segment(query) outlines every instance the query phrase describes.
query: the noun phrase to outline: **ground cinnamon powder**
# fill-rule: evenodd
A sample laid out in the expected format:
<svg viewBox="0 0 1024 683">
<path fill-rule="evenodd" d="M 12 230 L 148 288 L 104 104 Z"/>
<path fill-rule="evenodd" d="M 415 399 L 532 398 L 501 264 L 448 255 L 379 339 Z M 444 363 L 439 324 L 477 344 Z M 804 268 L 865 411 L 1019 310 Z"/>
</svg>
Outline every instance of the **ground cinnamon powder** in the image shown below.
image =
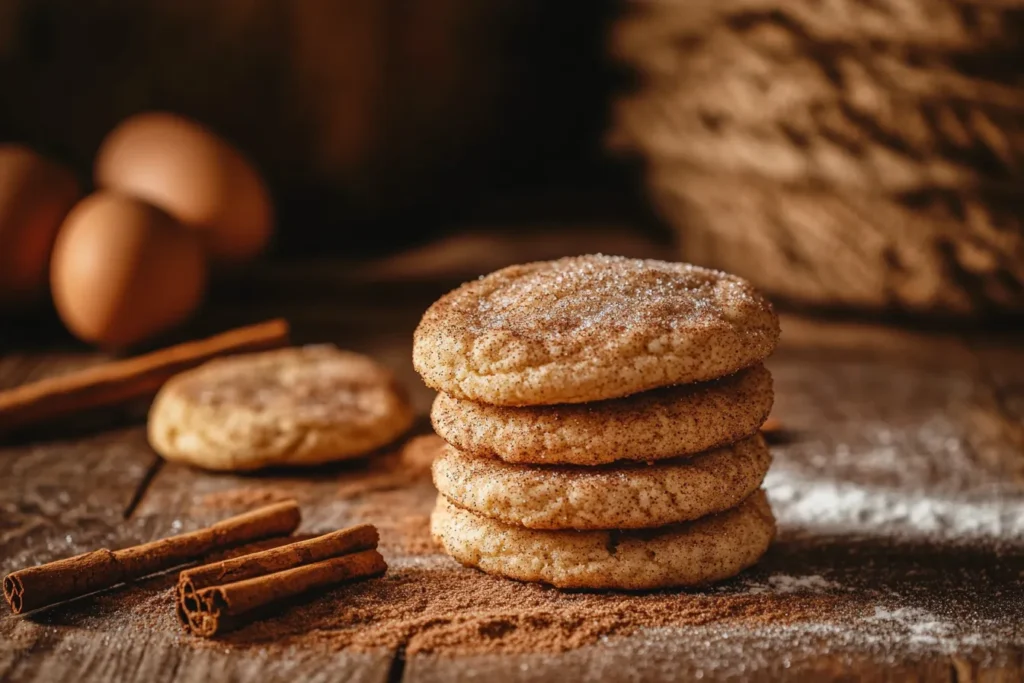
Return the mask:
<svg viewBox="0 0 1024 683">
<path fill-rule="evenodd" d="M 681 626 L 725 622 L 755 625 L 796 623 L 835 613 L 846 597 L 838 594 L 755 594 L 743 590 L 665 591 L 641 594 L 560 591 L 547 586 L 521 583 L 463 568 L 442 553 L 429 535 L 429 515 L 436 493 L 429 479 L 429 466 L 441 442 L 435 435 L 413 439 L 401 449 L 374 459 L 365 468 L 347 469 L 331 489 L 338 499 L 346 501 L 350 522 L 373 522 L 380 531 L 380 547 L 391 567 L 385 577 L 344 586 L 324 594 L 310 596 L 274 617 L 251 625 L 218 641 L 222 645 L 271 647 L 295 645 L 360 650 L 403 648 L 409 654 L 438 652 L 442 654 L 560 652 L 596 642 L 604 637 L 630 634 L 643 627 Z M 289 485 L 278 490 L 264 484 L 252 489 L 231 490 L 205 496 L 202 503 L 214 509 L 294 495 Z"/>
<path fill-rule="evenodd" d="M 294 497 L 300 501 L 306 521 L 299 537 L 363 522 L 377 524 L 389 572 L 383 577 L 311 594 L 222 639 L 207 641 L 186 636 L 173 614 L 174 571 L 114 590 L 102 598 L 89 597 L 47 610 L 45 620 L 94 630 L 135 628 L 147 638 L 168 636 L 184 647 L 287 653 L 298 651 L 401 651 L 442 656 L 496 653 L 556 653 L 632 634 L 651 644 L 664 637 L 692 639 L 703 654 L 702 667 L 716 651 L 721 666 L 746 665 L 758 656 L 770 663 L 782 648 L 790 658 L 802 653 L 815 662 L 823 651 L 902 653 L 966 652 L 986 641 L 1009 647 L 1020 642 L 1020 553 L 999 554 L 986 549 L 891 539 L 836 537 L 807 533 L 791 521 L 761 563 L 736 578 L 702 590 L 669 590 L 645 593 L 573 592 L 503 579 L 461 567 L 435 547 L 429 533 L 429 514 L 437 495 L 428 474 L 431 439 L 412 441 L 417 447 L 379 455 L 374 460 L 309 472 L 204 479 L 191 512 L 216 519 L 266 501 Z M 284 541 L 274 540 L 224 554 L 263 549 Z M 799 521 L 801 510 L 790 508 L 789 519 Z M 784 504 L 787 493 L 775 486 Z"/>
<path fill-rule="evenodd" d="M 475 654 L 486 653 L 559 652 L 593 643 L 604 637 L 629 634 L 644 626 L 698 625 L 726 621 L 753 625 L 796 622 L 835 612 L 840 596 L 818 595 L 768 595 L 665 592 L 639 595 L 598 593 L 570 593 L 538 585 L 520 583 L 456 567 L 448 559 L 434 558 L 424 566 L 409 566 L 390 571 L 385 578 L 345 587 L 295 607 L 278 618 L 257 623 L 226 638 L 236 644 L 322 645 L 333 649 L 350 648 L 363 650 L 404 647 L 408 654 L 425 653 Z"/>
</svg>

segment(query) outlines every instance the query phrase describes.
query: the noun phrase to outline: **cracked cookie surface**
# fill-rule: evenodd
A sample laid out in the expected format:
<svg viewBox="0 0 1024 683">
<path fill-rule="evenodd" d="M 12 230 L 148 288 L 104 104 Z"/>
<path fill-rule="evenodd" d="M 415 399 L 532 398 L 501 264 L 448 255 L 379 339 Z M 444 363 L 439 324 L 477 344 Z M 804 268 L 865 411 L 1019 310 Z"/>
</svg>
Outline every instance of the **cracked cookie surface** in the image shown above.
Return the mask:
<svg viewBox="0 0 1024 683">
<path fill-rule="evenodd" d="M 168 380 L 155 399 L 149 413 L 148 434 L 151 446 L 165 458 L 213 470 L 249 470 L 282 465 L 310 465 L 362 456 L 396 439 L 411 426 L 413 415 L 405 393 L 388 370 L 367 356 L 326 345 L 309 346 L 242 355 L 212 361 Z"/>
<path fill-rule="evenodd" d="M 770 304 L 748 282 L 736 276 L 687 264 L 599 255 L 589 255 L 508 267 L 466 284 L 443 296 L 427 310 L 414 334 L 413 364 L 429 386 L 457 398 L 508 406 L 578 403 L 617 398 L 656 388 L 721 378 L 762 362 L 775 348 L 779 334 L 779 321 Z"/>
<path fill-rule="evenodd" d="M 460 508 L 440 495 L 431 518 L 432 535 L 445 551 L 461 564 L 517 580 L 548 583 L 560 588 L 643 590 L 666 587 L 703 585 L 728 578 L 755 564 L 766 551 L 775 535 L 775 521 L 763 490 L 759 490 L 734 509 L 690 522 L 656 529 L 628 531 L 559 531 L 527 529 L 487 518 Z"/>
<path fill-rule="evenodd" d="M 434 482 L 439 492 L 460 507 L 490 518 L 532 529 L 633 529 L 657 527 L 695 519 L 735 507 L 759 488 L 771 463 L 771 456 L 761 436 L 756 435 L 738 443 L 689 458 L 651 464 L 637 463 L 604 467 L 555 466 L 541 467 L 513 464 L 466 454 L 450 446 L 444 447 L 432 466 Z"/>
<path fill-rule="evenodd" d="M 591 403 L 511 408 L 458 399 L 439 392 L 432 407 L 431 418 L 436 433 L 461 451 L 515 463 L 585 465 L 600 465 L 620 461 L 652 461 L 698 453 L 743 439 L 755 433 L 768 417 L 774 400 L 771 375 L 762 364 L 731 376 L 713 381 L 654 390 L 623 398 Z"/>
</svg>

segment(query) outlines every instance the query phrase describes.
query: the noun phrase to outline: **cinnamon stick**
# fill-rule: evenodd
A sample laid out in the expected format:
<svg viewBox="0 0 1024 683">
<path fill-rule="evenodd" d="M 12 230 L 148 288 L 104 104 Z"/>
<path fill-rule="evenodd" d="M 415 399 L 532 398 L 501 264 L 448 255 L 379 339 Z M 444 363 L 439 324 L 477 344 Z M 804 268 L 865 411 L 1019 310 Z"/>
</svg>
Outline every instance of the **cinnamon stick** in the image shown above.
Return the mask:
<svg viewBox="0 0 1024 683">
<path fill-rule="evenodd" d="M 379 540 L 378 530 L 372 524 L 363 524 L 325 534 L 309 539 L 227 560 L 184 570 L 179 575 L 178 586 L 189 594 L 209 586 L 226 584 L 248 579 L 358 551 L 376 548 Z"/>
<path fill-rule="evenodd" d="M 317 589 L 330 587 L 347 581 L 378 576 L 386 571 L 387 565 L 379 552 L 374 549 L 337 557 L 307 565 L 303 565 L 267 576 L 250 579 L 231 584 L 203 589 L 196 594 L 197 614 L 188 618 L 191 633 L 201 637 L 210 638 L 246 624 L 253 616 L 263 614 L 265 608 L 284 600 Z"/>
<path fill-rule="evenodd" d="M 291 534 L 302 518 L 296 501 L 287 501 L 248 512 L 219 522 L 207 528 L 120 550 L 102 549 L 15 572 L 3 579 L 3 594 L 15 614 L 77 597 L 193 561 L 212 551 L 224 549 L 262 539 Z"/>
<path fill-rule="evenodd" d="M 278 319 L 234 330 L 202 340 L 184 343 L 132 358 L 107 363 L 64 375 L 45 379 L 0 392 L 0 434 L 86 410 L 122 404 L 135 399 L 152 397 L 170 377 L 219 356 L 279 348 L 289 344 L 289 328 L 286 321 Z"/>
<path fill-rule="evenodd" d="M 184 627 L 196 635 L 209 638 L 242 625 L 274 604 L 318 588 L 325 588 L 345 581 L 382 574 L 387 568 L 382 556 L 375 550 L 378 540 L 377 529 L 370 525 L 361 525 L 315 538 L 182 572 L 179 578 L 177 594 L 177 613 Z"/>
</svg>

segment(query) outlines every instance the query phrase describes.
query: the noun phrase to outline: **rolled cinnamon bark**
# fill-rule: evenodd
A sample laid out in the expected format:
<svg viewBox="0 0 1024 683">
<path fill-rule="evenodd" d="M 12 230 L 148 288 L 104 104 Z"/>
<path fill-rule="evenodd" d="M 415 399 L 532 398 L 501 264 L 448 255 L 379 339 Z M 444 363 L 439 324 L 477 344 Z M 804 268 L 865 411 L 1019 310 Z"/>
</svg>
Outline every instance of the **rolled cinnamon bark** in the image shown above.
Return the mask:
<svg viewBox="0 0 1024 683">
<path fill-rule="evenodd" d="M 65 375 L 45 379 L 0 392 L 0 435 L 43 422 L 97 408 L 118 405 L 134 400 L 153 396 L 171 376 L 220 356 L 281 348 L 289 344 L 289 324 L 283 320 L 272 320 L 263 323 L 234 330 L 202 340 L 184 343 L 136 357 L 106 363 Z"/>
<path fill-rule="evenodd" d="M 9 574 L 3 581 L 4 596 L 16 614 L 80 596 L 196 560 L 211 551 L 224 549 L 258 540 L 293 533 L 301 520 L 301 514 L 296 501 L 288 501 L 255 510 L 224 520 L 204 529 L 121 550 L 102 549 Z"/>
<path fill-rule="evenodd" d="M 185 570 L 180 573 L 176 591 L 177 613 L 183 625 L 191 629 L 190 615 L 194 618 L 198 614 L 197 591 L 212 586 L 229 584 L 282 571 L 358 551 L 376 548 L 380 537 L 377 530 L 373 525 L 363 524 L 283 546 Z"/>
<path fill-rule="evenodd" d="M 298 566 L 289 569 L 228 584 L 200 589 L 194 593 L 186 619 L 189 630 L 197 636 L 210 638 L 246 624 L 250 616 L 264 613 L 264 608 L 315 589 L 330 587 L 346 581 L 382 575 L 388 567 L 379 551 L 371 549 Z"/>
</svg>

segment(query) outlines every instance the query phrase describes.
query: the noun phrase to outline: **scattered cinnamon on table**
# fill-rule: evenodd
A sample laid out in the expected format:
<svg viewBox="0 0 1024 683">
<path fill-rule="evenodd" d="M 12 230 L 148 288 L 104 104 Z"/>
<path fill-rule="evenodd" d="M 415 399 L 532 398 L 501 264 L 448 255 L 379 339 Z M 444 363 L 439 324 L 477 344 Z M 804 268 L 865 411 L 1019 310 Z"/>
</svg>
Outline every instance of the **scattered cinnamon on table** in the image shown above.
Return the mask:
<svg viewBox="0 0 1024 683">
<path fill-rule="evenodd" d="M 203 529 L 120 550 L 102 549 L 11 573 L 3 579 L 3 593 L 13 612 L 17 614 L 81 596 L 197 560 L 209 553 L 272 537 L 290 535 L 301 522 L 301 514 L 296 501 L 288 501 L 257 509 L 225 520 Z"/>
<path fill-rule="evenodd" d="M 177 614 L 183 626 L 194 635 L 209 638 L 236 628 L 261 615 L 263 608 L 318 588 L 326 588 L 345 581 L 380 575 L 386 571 L 387 565 L 377 549 L 379 534 L 374 526 L 364 524 L 291 544 L 183 571 L 180 575 L 176 592 Z"/>
<path fill-rule="evenodd" d="M 0 392 L 0 434 L 91 409 L 124 404 L 133 400 L 153 396 L 171 376 L 220 356 L 286 347 L 289 343 L 289 327 L 286 321 L 277 319 L 223 333 L 206 339 L 184 343 L 132 358 L 110 362 L 61 376 L 45 379 Z"/>
</svg>

